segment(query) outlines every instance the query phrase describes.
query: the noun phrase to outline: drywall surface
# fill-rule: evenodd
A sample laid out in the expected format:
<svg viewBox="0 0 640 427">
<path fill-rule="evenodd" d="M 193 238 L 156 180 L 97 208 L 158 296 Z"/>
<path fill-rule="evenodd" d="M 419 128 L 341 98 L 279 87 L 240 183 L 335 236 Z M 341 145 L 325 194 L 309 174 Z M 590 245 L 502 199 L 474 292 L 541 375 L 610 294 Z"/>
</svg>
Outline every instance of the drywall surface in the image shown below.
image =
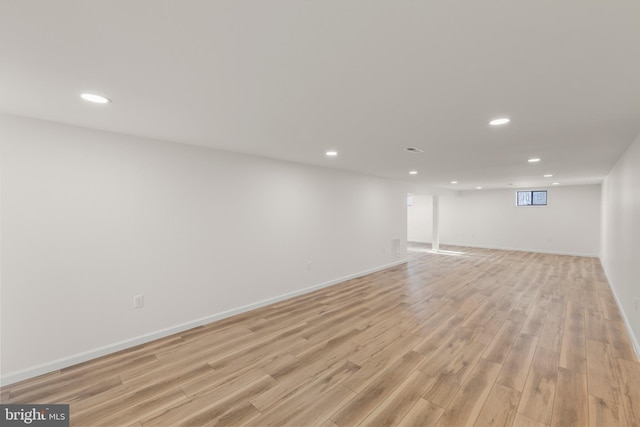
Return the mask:
<svg viewBox="0 0 640 427">
<path fill-rule="evenodd" d="M 587 185 L 583 186 L 562 186 L 534 189 L 546 189 L 548 193 L 548 207 L 515 207 L 515 189 L 461 191 L 457 197 L 440 197 L 440 244 L 454 244 L 458 245 L 588 256 L 598 256 L 600 233 L 600 204 L 601 192 L 600 185 Z"/>
<path fill-rule="evenodd" d="M 411 242 L 430 243 L 432 242 L 433 203 L 432 204 L 433 197 L 428 195 L 412 195 L 413 205 L 407 207 L 407 220 L 408 224 L 407 235 L 407 240 Z"/>
<path fill-rule="evenodd" d="M 2 379 L 7 383 L 58 368 L 288 296 L 401 262 L 406 256 L 406 188 L 402 183 L 356 174 L 92 130 L 12 116 L 1 115 L 1 263 Z M 144 295 L 144 308 L 133 309 L 134 295 Z"/>
<path fill-rule="evenodd" d="M 640 310 L 638 306 L 640 298 L 640 135 L 617 163 L 608 175 L 603 184 L 602 205 L 602 235 L 601 260 L 606 273 L 633 339 L 636 351 L 640 356 Z"/>
</svg>

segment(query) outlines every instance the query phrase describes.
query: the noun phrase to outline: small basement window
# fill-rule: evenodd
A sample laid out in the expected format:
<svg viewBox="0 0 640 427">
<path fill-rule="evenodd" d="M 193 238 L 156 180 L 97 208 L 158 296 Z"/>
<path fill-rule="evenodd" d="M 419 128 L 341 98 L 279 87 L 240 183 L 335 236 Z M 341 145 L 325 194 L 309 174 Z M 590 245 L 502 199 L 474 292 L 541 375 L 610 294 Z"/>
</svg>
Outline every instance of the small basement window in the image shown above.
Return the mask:
<svg viewBox="0 0 640 427">
<path fill-rule="evenodd" d="M 538 191 L 516 191 L 516 206 L 547 206 L 547 190 L 540 190 Z"/>
</svg>

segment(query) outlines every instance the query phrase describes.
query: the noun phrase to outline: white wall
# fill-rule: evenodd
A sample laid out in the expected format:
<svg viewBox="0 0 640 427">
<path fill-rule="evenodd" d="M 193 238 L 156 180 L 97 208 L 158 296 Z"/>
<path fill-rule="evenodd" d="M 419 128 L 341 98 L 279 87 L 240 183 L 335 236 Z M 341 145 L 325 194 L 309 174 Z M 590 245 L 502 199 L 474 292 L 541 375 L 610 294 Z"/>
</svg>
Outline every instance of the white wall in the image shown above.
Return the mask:
<svg viewBox="0 0 640 427">
<path fill-rule="evenodd" d="M 79 128 L 6 115 L 0 116 L 1 165 L 1 265 L 2 377 L 5 384 L 192 326 L 286 295 L 393 264 L 406 253 L 406 187 L 401 183 L 355 174 Z M 145 295 L 145 308 L 132 309 L 133 295 Z M 390 253 L 393 238 L 400 238 L 400 255 Z"/>
<path fill-rule="evenodd" d="M 433 202 L 432 204 L 433 197 L 428 195 L 412 195 L 413 201 L 413 206 L 408 206 L 407 211 L 407 221 L 408 225 L 407 236 L 407 240 L 412 242 L 431 243 L 433 231 L 432 227 L 433 221 Z"/>
<path fill-rule="evenodd" d="M 440 244 L 447 244 L 515 250 L 591 256 L 598 256 L 600 233 L 600 185 L 588 185 L 584 186 L 548 187 L 548 207 L 515 207 L 515 189 L 461 191 L 457 197 L 440 197 Z"/>
<path fill-rule="evenodd" d="M 609 282 L 614 291 L 626 321 L 636 348 L 636 352 L 640 355 L 640 313 L 636 307 L 635 301 L 640 298 L 640 135 L 620 159 L 608 175 L 603 184 L 602 205 L 602 235 L 601 260 Z"/>
</svg>

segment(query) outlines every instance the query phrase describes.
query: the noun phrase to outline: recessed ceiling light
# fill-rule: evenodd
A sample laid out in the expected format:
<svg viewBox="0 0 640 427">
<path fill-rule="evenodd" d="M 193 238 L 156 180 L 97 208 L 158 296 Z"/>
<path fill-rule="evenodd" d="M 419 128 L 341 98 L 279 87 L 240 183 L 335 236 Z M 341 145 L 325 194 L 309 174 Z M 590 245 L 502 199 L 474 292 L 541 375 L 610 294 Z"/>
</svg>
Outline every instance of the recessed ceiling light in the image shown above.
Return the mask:
<svg viewBox="0 0 640 427">
<path fill-rule="evenodd" d="M 451 181 L 451 184 L 456 184 L 459 182 L 457 181 Z"/>
<path fill-rule="evenodd" d="M 493 126 L 497 126 L 506 124 L 510 122 L 510 119 L 508 118 L 499 118 L 492 120 L 488 123 Z"/>
<path fill-rule="evenodd" d="M 338 155 L 337 151 L 332 150 L 325 152 L 326 156 L 333 157 Z"/>
<path fill-rule="evenodd" d="M 546 174 L 544 175 L 542 176 L 546 178 L 553 177 L 553 174 Z"/>
<path fill-rule="evenodd" d="M 416 171 L 410 171 L 409 174 L 414 175 L 418 174 L 418 172 Z"/>
<path fill-rule="evenodd" d="M 551 184 L 553 185 L 559 185 L 559 183 L 558 182 L 554 182 L 554 183 Z"/>
<path fill-rule="evenodd" d="M 97 94 L 89 93 L 81 93 L 81 98 L 87 101 L 94 103 L 102 104 L 106 104 L 111 102 L 111 100 L 103 96 Z"/>
<path fill-rule="evenodd" d="M 536 157 L 528 159 L 528 162 L 531 163 L 535 163 L 541 161 L 541 159 Z"/>
<path fill-rule="evenodd" d="M 478 190 L 483 188 L 481 186 L 477 186 L 476 189 L 478 189 Z"/>
</svg>

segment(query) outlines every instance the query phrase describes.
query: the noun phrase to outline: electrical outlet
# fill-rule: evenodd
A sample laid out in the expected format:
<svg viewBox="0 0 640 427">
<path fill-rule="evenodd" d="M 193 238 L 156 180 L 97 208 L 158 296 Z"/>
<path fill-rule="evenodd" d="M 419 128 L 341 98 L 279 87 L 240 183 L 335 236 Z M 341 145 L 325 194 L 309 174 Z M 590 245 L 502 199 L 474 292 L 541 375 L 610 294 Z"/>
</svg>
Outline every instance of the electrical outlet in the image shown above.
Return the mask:
<svg viewBox="0 0 640 427">
<path fill-rule="evenodd" d="M 311 270 L 312 262 L 310 261 L 308 261 L 307 266 L 307 270 Z"/>
<path fill-rule="evenodd" d="M 144 305 L 144 296 L 142 295 L 136 295 L 135 297 L 134 295 L 134 300 L 133 307 L 136 308 L 142 308 Z"/>
</svg>

